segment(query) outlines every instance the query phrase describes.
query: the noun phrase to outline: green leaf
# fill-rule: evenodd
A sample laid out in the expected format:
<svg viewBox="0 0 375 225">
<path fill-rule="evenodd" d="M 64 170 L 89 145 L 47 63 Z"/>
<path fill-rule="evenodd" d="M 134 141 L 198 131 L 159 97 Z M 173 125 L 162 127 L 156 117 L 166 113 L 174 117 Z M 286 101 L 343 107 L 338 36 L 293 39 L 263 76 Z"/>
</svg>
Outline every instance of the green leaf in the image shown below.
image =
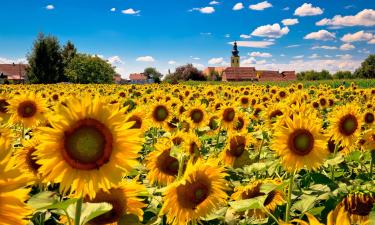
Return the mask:
<svg viewBox="0 0 375 225">
<path fill-rule="evenodd" d="M 58 197 L 56 193 L 48 191 L 44 191 L 46 192 L 41 192 L 33 196 L 29 199 L 28 204 L 29 205 L 33 208 L 38 210 L 47 209 L 49 205 L 50 206 L 54 204 L 58 203 Z"/>
<path fill-rule="evenodd" d="M 263 195 L 265 196 L 261 196 L 249 199 L 234 201 L 229 203 L 230 205 L 235 211 L 240 212 L 245 211 L 251 209 L 258 209 L 263 208 L 263 204 L 267 196 L 268 195 Z"/>
<path fill-rule="evenodd" d="M 82 206 L 81 214 L 80 219 L 80 225 L 83 225 L 87 223 L 91 220 L 110 211 L 112 209 L 112 205 L 108 203 L 83 203 Z M 76 215 L 75 214 L 76 207 L 76 203 L 70 205 L 67 210 L 68 214 L 70 215 L 71 219 L 75 220 Z"/>
<path fill-rule="evenodd" d="M 339 154 L 334 158 L 326 160 L 327 161 L 323 164 L 327 167 L 330 166 L 334 166 L 339 164 L 343 162 L 344 162 L 344 156 L 341 154 Z"/>
<path fill-rule="evenodd" d="M 304 213 L 313 208 L 317 199 L 317 197 L 315 196 L 306 195 L 302 195 L 300 200 L 294 203 L 292 207 L 292 210 L 297 210 L 301 212 L 302 213 Z"/>
</svg>

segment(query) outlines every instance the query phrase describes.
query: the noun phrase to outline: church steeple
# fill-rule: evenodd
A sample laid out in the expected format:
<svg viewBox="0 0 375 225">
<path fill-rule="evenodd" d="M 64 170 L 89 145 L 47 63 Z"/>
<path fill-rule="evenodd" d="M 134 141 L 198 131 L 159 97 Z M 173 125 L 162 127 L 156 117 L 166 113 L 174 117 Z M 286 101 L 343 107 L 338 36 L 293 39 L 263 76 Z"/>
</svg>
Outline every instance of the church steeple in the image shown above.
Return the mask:
<svg viewBox="0 0 375 225">
<path fill-rule="evenodd" d="M 237 47 L 237 43 L 235 40 L 233 47 L 231 59 L 231 67 L 240 67 L 240 59 L 239 52 Z"/>
</svg>

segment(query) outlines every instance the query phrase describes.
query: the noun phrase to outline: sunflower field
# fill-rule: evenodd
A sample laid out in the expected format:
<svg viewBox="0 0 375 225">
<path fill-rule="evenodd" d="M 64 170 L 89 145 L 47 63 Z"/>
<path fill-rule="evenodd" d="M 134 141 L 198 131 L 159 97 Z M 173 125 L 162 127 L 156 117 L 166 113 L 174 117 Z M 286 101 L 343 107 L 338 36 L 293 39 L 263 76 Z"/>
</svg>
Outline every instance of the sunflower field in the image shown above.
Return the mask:
<svg viewBox="0 0 375 225">
<path fill-rule="evenodd" d="M 67 84 L 45 85 L 11 85 L 0 87 L 0 225 L 16 225 L 20 224 L 39 225 L 45 224 L 92 225 L 142 224 L 157 225 L 239 224 L 368 225 L 375 223 L 375 185 L 373 173 L 373 165 L 375 161 L 375 91 L 373 87 L 361 88 L 356 85 L 332 87 L 327 85 L 305 87 L 302 83 L 289 85 L 285 87 L 253 84 L 238 86 L 224 84 L 212 85 L 202 83 L 193 85 L 184 84 L 118 85 L 77 85 Z"/>
</svg>

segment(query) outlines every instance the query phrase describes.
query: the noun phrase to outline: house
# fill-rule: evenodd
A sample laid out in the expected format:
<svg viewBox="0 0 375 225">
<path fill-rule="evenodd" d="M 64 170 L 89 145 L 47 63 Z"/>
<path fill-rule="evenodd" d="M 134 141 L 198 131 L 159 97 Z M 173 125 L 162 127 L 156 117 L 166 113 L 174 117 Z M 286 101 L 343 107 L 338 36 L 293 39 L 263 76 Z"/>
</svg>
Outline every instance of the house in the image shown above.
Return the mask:
<svg viewBox="0 0 375 225">
<path fill-rule="evenodd" d="M 258 80 L 257 76 L 256 75 L 256 71 L 254 67 L 227 67 L 223 72 L 222 77 L 222 81 L 253 81 Z"/>
<path fill-rule="evenodd" d="M 155 82 L 152 80 L 154 79 L 148 79 L 147 76 L 146 76 L 142 73 L 134 73 L 129 75 L 130 83 L 133 84 L 146 84 Z"/>
<path fill-rule="evenodd" d="M 12 83 L 22 83 L 25 81 L 26 75 L 26 69 L 28 65 L 26 64 L 18 64 L 12 63 L 14 64 L 0 64 L 0 78 L 2 82 L 10 81 Z"/>
<path fill-rule="evenodd" d="M 120 74 L 115 74 L 115 76 L 113 78 L 114 83 L 117 84 L 121 84 L 122 83 L 122 79 Z"/>
</svg>

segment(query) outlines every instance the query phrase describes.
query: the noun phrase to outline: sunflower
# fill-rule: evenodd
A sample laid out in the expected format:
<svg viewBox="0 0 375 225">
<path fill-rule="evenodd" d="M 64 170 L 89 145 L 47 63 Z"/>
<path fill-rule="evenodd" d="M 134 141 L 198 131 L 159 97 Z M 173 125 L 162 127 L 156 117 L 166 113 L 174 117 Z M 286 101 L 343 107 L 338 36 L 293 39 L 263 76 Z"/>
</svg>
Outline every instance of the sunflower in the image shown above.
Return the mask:
<svg viewBox="0 0 375 225">
<path fill-rule="evenodd" d="M 375 131 L 374 129 L 371 129 L 364 131 L 362 137 L 358 140 L 358 144 L 359 144 L 362 150 L 367 151 L 374 151 L 375 149 Z"/>
<path fill-rule="evenodd" d="M 207 113 L 206 112 L 206 106 L 200 103 L 195 102 L 194 104 L 189 107 L 189 109 L 186 113 L 187 118 L 190 120 L 190 124 L 195 128 L 203 127 L 203 126 L 207 125 L 208 117 Z"/>
<path fill-rule="evenodd" d="M 249 184 L 245 186 L 240 186 L 235 188 L 234 192 L 231 197 L 234 200 L 244 200 L 266 195 L 265 193 L 261 192 L 261 185 L 266 184 L 280 185 L 282 183 L 278 180 L 265 179 L 267 180 L 260 180 L 254 181 Z M 269 192 L 263 204 L 264 208 L 269 212 L 272 213 L 276 210 L 277 206 L 285 204 L 284 196 L 283 192 L 276 189 Z M 247 212 L 248 216 L 257 218 L 258 219 L 267 217 L 267 212 L 263 209 L 252 209 Z"/>
<path fill-rule="evenodd" d="M 172 183 L 175 179 L 178 174 L 179 164 L 179 160 L 169 154 L 173 146 L 171 142 L 167 140 L 159 140 L 155 145 L 155 150 L 148 154 L 146 161 L 146 167 L 148 168 L 149 172 L 147 176 L 148 180 L 152 183 L 156 183 L 163 186 Z"/>
<path fill-rule="evenodd" d="M 9 154 L 0 159 L 0 203 L 1 207 L 0 214 L 0 224 L 9 225 L 25 225 L 29 223 L 24 219 L 32 213 L 32 209 L 24 203 L 29 197 L 28 192 L 29 194 L 30 189 L 24 188 L 28 182 L 28 178 L 24 176 L 19 169 L 15 167 L 11 162 Z"/>
<path fill-rule="evenodd" d="M 200 154 L 200 149 L 202 146 L 201 142 L 197 135 L 194 133 L 190 133 L 187 135 L 187 139 L 184 145 L 185 145 L 185 148 L 188 153 L 193 160 L 198 158 L 199 157 L 201 153 Z"/>
<path fill-rule="evenodd" d="M 150 114 L 148 117 L 152 120 L 153 124 L 151 125 L 155 126 L 164 127 L 169 120 L 171 116 L 171 107 L 169 104 L 169 103 L 162 101 L 154 103 L 150 106 Z"/>
<path fill-rule="evenodd" d="M 220 111 L 219 116 L 222 126 L 229 129 L 230 128 L 234 126 L 234 122 L 236 117 L 236 108 L 231 105 L 227 105 L 229 106 L 223 106 Z"/>
<path fill-rule="evenodd" d="M 363 115 L 363 119 L 364 123 L 368 126 L 371 126 L 375 124 L 374 122 L 375 120 L 374 111 L 373 111 L 368 110 L 364 112 Z"/>
<path fill-rule="evenodd" d="M 320 122 L 315 118 L 313 118 L 311 114 L 306 116 L 301 114 L 297 115 L 294 114 L 292 120 L 289 116 L 285 120 L 285 126 L 279 126 L 275 128 L 275 130 L 271 146 L 281 158 L 284 168 L 290 172 L 301 169 L 305 167 L 308 169 L 315 169 L 320 166 L 329 153 L 326 148 L 326 137 L 321 132 Z"/>
<path fill-rule="evenodd" d="M 8 109 L 11 114 L 10 121 L 15 124 L 23 124 L 25 127 L 30 128 L 37 126 L 39 123 L 45 119 L 43 115 L 47 110 L 46 102 L 41 96 L 36 94 L 32 92 L 27 93 L 22 95 L 16 96 L 9 100 L 9 104 Z"/>
<path fill-rule="evenodd" d="M 34 138 L 28 140 L 24 140 L 22 143 L 23 147 L 16 152 L 15 163 L 20 169 L 23 173 L 28 174 L 32 177 L 39 179 L 41 178 L 39 173 L 40 163 L 39 165 L 36 161 L 36 157 L 34 155 L 35 150 L 36 152 L 36 148 L 39 144 L 39 143 L 38 139 L 34 137 Z"/>
<path fill-rule="evenodd" d="M 249 134 L 245 134 L 236 132 L 228 133 L 228 137 L 226 145 L 224 149 L 221 154 L 221 157 L 224 162 L 227 166 L 233 166 L 237 167 L 241 166 L 248 161 L 249 157 L 249 153 L 247 149 L 250 145 L 254 143 L 254 138 Z"/>
<path fill-rule="evenodd" d="M 11 130 L 7 128 L 3 127 L 0 126 L 0 160 L 6 156 L 10 151 L 11 150 L 11 146 L 13 139 L 14 138 Z"/>
<path fill-rule="evenodd" d="M 129 214 L 137 216 L 139 221 L 143 221 L 143 212 L 142 208 L 147 207 L 138 196 L 142 195 L 147 192 L 146 188 L 134 181 L 122 181 L 119 185 L 111 188 L 109 192 L 101 191 L 98 192 L 95 198 L 90 200 L 89 198 L 85 199 L 85 202 L 95 203 L 99 203 L 104 202 L 109 203 L 113 208 L 108 212 L 99 216 L 88 222 L 88 225 L 114 225 L 123 224 L 121 222 L 124 216 Z"/>
<path fill-rule="evenodd" d="M 9 102 L 9 98 L 8 96 L 4 94 L 0 94 L 0 119 L 4 120 L 0 122 L 7 122 L 10 116 L 10 114 L 8 110 Z"/>
<path fill-rule="evenodd" d="M 39 136 L 40 144 L 34 154 L 38 159 L 36 163 L 40 165 L 39 171 L 46 180 L 55 183 L 60 183 L 60 189 L 64 194 L 70 190 L 72 195 L 81 196 L 88 196 L 93 199 L 100 188 L 107 192 L 113 186 L 120 182 L 124 172 L 129 172 L 138 163 L 136 160 L 138 152 L 141 148 L 140 130 L 136 129 L 130 129 L 133 123 L 124 123 L 125 117 L 118 108 L 108 104 L 98 97 L 90 98 L 92 97 L 87 95 L 79 99 L 71 98 L 66 101 L 66 106 L 61 105 L 57 110 L 56 115 L 49 119 L 50 127 L 40 128 L 41 132 Z"/>
<path fill-rule="evenodd" d="M 247 127 L 249 123 L 249 119 L 247 118 L 248 116 L 243 112 L 238 112 L 236 115 L 235 120 L 234 118 L 233 127 L 229 130 L 238 131 L 236 132 L 246 131 Z"/>
<path fill-rule="evenodd" d="M 148 118 L 145 113 L 145 109 L 142 107 L 137 107 L 136 109 L 130 112 L 127 116 L 126 122 L 134 122 L 133 127 L 132 125 L 131 129 L 139 129 L 143 132 L 144 132 L 148 129 L 150 125 L 149 124 L 150 122 Z"/>
<path fill-rule="evenodd" d="M 367 193 L 363 193 L 360 192 L 356 193 L 352 193 L 347 195 L 335 208 L 335 209 L 328 214 L 327 225 L 339 225 L 343 224 L 347 225 L 354 224 L 370 224 L 370 219 L 369 215 L 373 207 L 375 202 L 375 198 L 373 194 Z"/>
<path fill-rule="evenodd" d="M 186 171 L 183 176 L 182 179 L 168 186 L 165 192 L 164 201 L 161 211 L 161 213 L 167 215 L 167 223 L 174 225 L 184 225 L 190 222 L 195 223 L 201 218 L 215 211 L 221 206 L 226 204 L 227 195 L 225 192 L 227 182 L 224 178 L 226 174 L 223 167 L 218 166 L 217 160 L 210 159 L 206 161 L 199 159 L 194 163 L 190 161 L 187 166 Z"/>
<path fill-rule="evenodd" d="M 335 108 L 329 116 L 330 125 L 328 128 L 329 134 L 336 143 L 340 142 L 343 147 L 350 147 L 357 140 L 360 133 L 361 127 L 361 123 L 362 119 L 359 115 L 359 109 L 356 105 L 348 104 L 344 106 L 339 106 Z"/>
</svg>

